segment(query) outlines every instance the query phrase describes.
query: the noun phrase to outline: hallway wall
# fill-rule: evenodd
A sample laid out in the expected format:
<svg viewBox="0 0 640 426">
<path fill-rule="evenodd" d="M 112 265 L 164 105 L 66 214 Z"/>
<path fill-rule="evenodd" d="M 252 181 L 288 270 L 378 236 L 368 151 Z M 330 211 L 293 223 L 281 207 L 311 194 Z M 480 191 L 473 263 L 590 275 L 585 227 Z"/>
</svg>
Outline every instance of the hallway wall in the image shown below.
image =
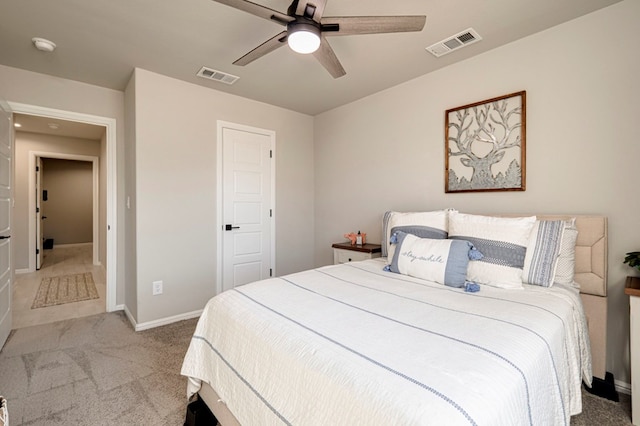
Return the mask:
<svg viewBox="0 0 640 426">
<path fill-rule="evenodd" d="M 44 237 L 53 239 L 55 245 L 66 244 L 93 243 L 93 166 L 92 162 L 50 158 L 43 158 L 42 181 L 42 189 L 47 191 L 48 199 L 41 204 L 42 214 L 47 219 L 43 221 Z"/>
<path fill-rule="evenodd" d="M 100 156 L 100 141 L 44 135 L 17 131 L 15 135 L 15 179 L 14 183 L 15 193 L 14 220 L 12 241 L 15 237 L 13 250 L 14 258 L 14 269 L 19 270 L 29 270 L 29 222 L 33 216 L 29 211 L 28 187 L 29 181 L 29 159 L 30 151 L 83 155 Z"/>
</svg>

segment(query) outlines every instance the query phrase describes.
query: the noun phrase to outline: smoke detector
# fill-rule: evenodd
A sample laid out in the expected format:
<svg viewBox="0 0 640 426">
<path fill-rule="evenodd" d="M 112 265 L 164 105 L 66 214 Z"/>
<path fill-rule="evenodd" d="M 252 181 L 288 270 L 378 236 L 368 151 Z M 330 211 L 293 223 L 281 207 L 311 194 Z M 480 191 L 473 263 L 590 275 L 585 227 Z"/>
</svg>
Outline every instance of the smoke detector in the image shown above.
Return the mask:
<svg viewBox="0 0 640 426">
<path fill-rule="evenodd" d="M 52 52 L 56 49 L 56 44 L 49 40 L 43 38 L 35 37 L 31 39 L 37 49 L 41 51 L 48 52 Z"/>
<path fill-rule="evenodd" d="M 474 29 L 469 28 L 453 36 L 447 38 L 426 48 L 427 51 L 438 57 L 442 56 L 460 48 L 467 46 L 483 39 Z"/>
</svg>

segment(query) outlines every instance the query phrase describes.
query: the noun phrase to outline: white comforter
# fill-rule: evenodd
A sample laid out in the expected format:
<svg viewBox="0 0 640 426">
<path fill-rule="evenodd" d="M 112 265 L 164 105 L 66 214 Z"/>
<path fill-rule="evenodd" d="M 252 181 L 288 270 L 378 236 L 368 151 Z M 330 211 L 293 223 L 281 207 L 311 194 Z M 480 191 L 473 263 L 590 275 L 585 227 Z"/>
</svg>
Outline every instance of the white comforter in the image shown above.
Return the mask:
<svg viewBox="0 0 640 426">
<path fill-rule="evenodd" d="M 189 377 L 188 396 L 198 391 L 201 381 L 211 384 L 242 425 L 292 424 L 297 425 L 453 425 L 464 424 L 491 425 L 569 425 L 569 417 L 581 411 L 581 378 L 590 383 L 592 375 L 588 334 L 578 291 L 562 287 L 544 288 L 527 286 L 526 290 L 502 290 L 483 286 L 479 293 L 466 293 L 462 290 L 383 271 L 384 263 L 378 259 L 341 265 L 335 265 L 245 285 L 210 299 L 199 321 L 182 367 L 182 374 Z"/>
</svg>

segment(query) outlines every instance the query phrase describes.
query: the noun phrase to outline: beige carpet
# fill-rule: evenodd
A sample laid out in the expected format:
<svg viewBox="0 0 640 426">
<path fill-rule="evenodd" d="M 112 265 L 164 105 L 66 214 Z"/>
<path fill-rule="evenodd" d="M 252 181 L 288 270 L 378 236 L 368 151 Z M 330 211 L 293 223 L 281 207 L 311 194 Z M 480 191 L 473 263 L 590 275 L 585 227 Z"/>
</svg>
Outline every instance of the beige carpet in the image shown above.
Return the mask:
<svg viewBox="0 0 640 426">
<path fill-rule="evenodd" d="M 196 324 L 196 319 L 180 322 L 136 333 L 122 312 L 113 312 L 14 330 L 0 353 L 0 395 L 7 397 L 11 426 L 99 425 L 120 426 L 182 426 L 185 420 L 186 406 L 186 378 L 180 375 L 180 368 Z M 583 414 L 571 418 L 571 426 L 615 426 L 630 425 L 630 396 L 621 394 L 621 402 L 616 403 L 583 392 Z"/>
<path fill-rule="evenodd" d="M 75 302 L 99 298 L 99 296 L 91 272 L 50 277 L 43 277 L 31 309 L 33 309 Z"/>
<path fill-rule="evenodd" d="M 122 311 L 102 314 L 13 330 L 0 354 L 0 394 L 7 398 L 11 426 L 55 426 L 59 425 L 90 426 L 183 425 L 186 413 L 186 378 L 180 375 L 180 368 L 196 324 L 196 318 L 145 331 L 135 332 Z"/>
</svg>

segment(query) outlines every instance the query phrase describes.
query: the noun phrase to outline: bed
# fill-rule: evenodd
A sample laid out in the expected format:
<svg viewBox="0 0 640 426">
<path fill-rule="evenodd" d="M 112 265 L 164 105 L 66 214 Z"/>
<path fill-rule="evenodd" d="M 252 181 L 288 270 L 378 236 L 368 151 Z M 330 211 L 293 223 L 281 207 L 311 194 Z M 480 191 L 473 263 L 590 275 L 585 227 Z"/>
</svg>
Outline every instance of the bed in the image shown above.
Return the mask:
<svg viewBox="0 0 640 426">
<path fill-rule="evenodd" d="M 559 284 L 548 287 L 525 285 L 519 291 L 481 285 L 481 291 L 473 292 L 412 276 L 384 271 L 390 257 L 338 265 L 332 265 L 242 286 L 212 298 L 204 309 L 183 364 L 182 374 L 188 377 L 188 397 L 198 394 L 222 425 L 313 424 L 569 424 L 571 416 L 581 412 L 581 385 L 605 376 L 606 313 L 607 220 L 603 216 L 538 216 L 537 220 L 576 220 L 575 281 L 581 288 Z"/>
</svg>

